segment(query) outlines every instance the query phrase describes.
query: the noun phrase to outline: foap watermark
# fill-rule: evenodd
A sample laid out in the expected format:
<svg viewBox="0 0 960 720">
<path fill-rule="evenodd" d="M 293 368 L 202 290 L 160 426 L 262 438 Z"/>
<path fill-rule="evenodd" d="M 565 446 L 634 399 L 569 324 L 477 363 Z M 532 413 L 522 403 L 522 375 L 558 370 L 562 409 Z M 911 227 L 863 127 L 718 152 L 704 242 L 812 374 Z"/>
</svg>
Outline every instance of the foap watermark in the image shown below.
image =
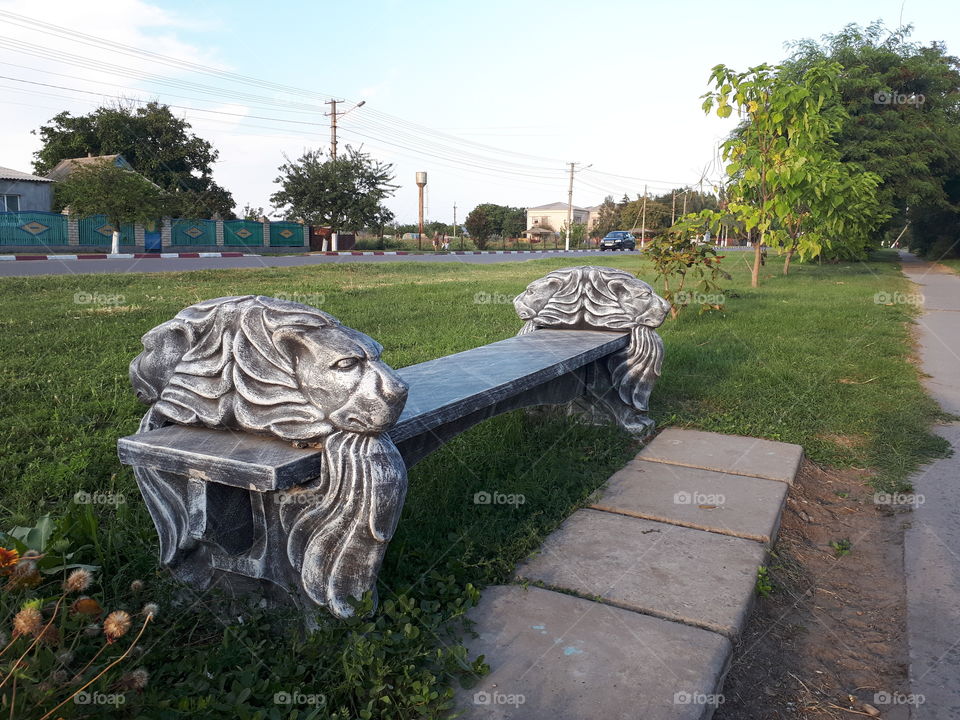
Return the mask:
<svg viewBox="0 0 960 720">
<path fill-rule="evenodd" d="M 925 95 L 914 93 L 903 93 L 882 91 L 874 93 L 874 103 L 881 105 L 910 105 L 919 106 L 925 102 Z"/>
<path fill-rule="evenodd" d="M 702 505 L 717 506 L 725 504 L 725 495 L 717 493 L 704 493 L 696 491 L 680 491 L 674 494 L 673 499 L 674 504 L 683 505 Z"/>
<path fill-rule="evenodd" d="M 695 291 L 680 290 L 671 297 L 673 304 L 680 306 L 687 305 L 704 305 L 717 306 L 724 305 L 726 301 L 725 295 L 721 293 L 706 293 Z"/>
<path fill-rule="evenodd" d="M 908 705 L 919 706 L 925 703 L 925 696 L 922 694 L 881 691 L 874 694 L 873 705 Z"/>
<path fill-rule="evenodd" d="M 117 306 L 125 304 L 125 296 L 121 294 L 111 294 L 83 291 L 79 291 L 73 294 L 73 303 L 79 305 L 90 305 Z"/>
<path fill-rule="evenodd" d="M 925 496 L 921 494 L 903 493 L 875 493 L 873 500 L 876 505 L 907 506 L 917 507 L 925 503 Z"/>
<path fill-rule="evenodd" d="M 273 503 L 281 505 L 308 505 L 316 503 L 317 495 L 313 492 L 295 489 L 270 493 Z"/>
<path fill-rule="evenodd" d="M 473 697 L 473 701 L 474 705 L 483 705 L 487 706 L 494 705 L 503 705 L 517 707 L 525 703 L 525 695 L 517 693 L 503 693 L 495 690 L 490 692 L 484 691 L 476 692 Z"/>
<path fill-rule="evenodd" d="M 324 293 L 279 293 L 273 296 L 280 300 L 297 303 L 313 307 L 318 307 L 324 304 L 326 299 Z"/>
<path fill-rule="evenodd" d="M 80 490 L 74 494 L 73 499 L 74 504 L 87 505 L 99 505 L 118 506 L 126 503 L 125 495 L 121 493 L 105 492 L 89 492 Z"/>
<path fill-rule="evenodd" d="M 923 305 L 924 301 L 924 295 L 917 293 L 908 293 L 880 291 L 874 294 L 874 300 L 875 304 L 886 305 L 897 305 L 902 304 L 918 306 Z"/>
<path fill-rule="evenodd" d="M 481 491 L 474 494 L 473 499 L 474 504 L 479 505 L 509 505 L 518 506 L 525 503 L 525 497 L 523 494 L 503 493 L 495 491 L 493 492 Z"/>
<path fill-rule="evenodd" d="M 78 705 L 100 705 L 119 706 L 124 704 L 126 699 L 125 695 L 121 693 L 108 693 L 81 691 L 74 696 L 73 702 Z"/>
<path fill-rule="evenodd" d="M 490 293 L 483 291 L 476 293 L 473 297 L 474 304 L 512 304 L 514 299 L 513 296 L 500 293 Z"/>
<path fill-rule="evenodd" d="M 305 693 L 298 689 L 291 691 L 281 691 L 274 694 L 274 703 L 277 705 L 304 705 L 322 707 L 326 705 L 326 698 L 324 694 L 309 693 Z"/>
<path fill-rule="evenodd" d="M 674 694 L 674 704 L 679 705 L 696 705 L 719 706 L 725 702 L 725 698 L 723 694 L 711 694 L 699 692 L 679 691 Z"/>
</svg>

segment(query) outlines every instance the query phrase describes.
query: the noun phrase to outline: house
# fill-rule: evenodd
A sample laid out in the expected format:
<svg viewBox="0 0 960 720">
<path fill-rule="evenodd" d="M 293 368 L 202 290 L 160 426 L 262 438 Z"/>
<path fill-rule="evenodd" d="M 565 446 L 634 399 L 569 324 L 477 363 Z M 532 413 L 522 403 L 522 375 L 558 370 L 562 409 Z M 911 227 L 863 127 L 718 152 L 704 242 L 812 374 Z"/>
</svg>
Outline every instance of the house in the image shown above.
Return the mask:
<svg viewBox="0 0 960 720">
<path fill-rule="evenodd" d="M 47 178 L 53 181 L 61 181 L 65 179 L 74 171 L 80 167 L 85 166 L 90 166 L 104 162 L 129 170 L 133 170 L 133 168 L 123 156 L 119 154 L 93 156 L 91 153 L 86 157 L 67 159 L 62 160 L 47 174 Z"/>
<path fill-rule="evenodd" d="M 567 203 L 557 202 L 540 206 L 526 208 L 527 220 L 526 235 L 543 235 L 545 230 L 558 233 L 566 226 L 570 207 Z M 588 224 L 590 216 L 589 209 L 573 206 L 572 213 L 572 223 Z"/>
<path fill-rule="evenodd" d="M 0 212 L 23 212 L 32 211 L 51 212 L 53 198 L 53 180 L 41 177 L 0 166 Z"/>
</svg>

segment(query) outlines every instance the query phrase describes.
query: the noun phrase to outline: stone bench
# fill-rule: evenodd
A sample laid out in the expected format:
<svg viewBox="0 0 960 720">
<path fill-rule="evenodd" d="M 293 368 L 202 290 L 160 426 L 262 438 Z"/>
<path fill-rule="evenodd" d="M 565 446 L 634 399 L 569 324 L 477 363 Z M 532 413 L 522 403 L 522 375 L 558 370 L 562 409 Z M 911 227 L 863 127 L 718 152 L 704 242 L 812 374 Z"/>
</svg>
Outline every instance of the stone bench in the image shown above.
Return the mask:
<svg viewBox="0 0 960 720">
<path fill-rule="evenodd" d="M 321 311 L 300 304 L 257 296 L 221 298 L 195 304 L 143 336 L 144 351 L 131 364 L 131 380 L 139 399 L 150 405 L 137 434 L 118 440 L 120 461 L 131 466 L 159 534 L 161 560 L 181 579 L 201 589 L 221 580 L 238 590 L 253 586 L 307 606 L 323 606 L 339 618 L 351 615 L 354 599 L 375 588 L 377 574 L 404 504 L 408 469 L 458 434 L 484 420 L 517 408 L 559 405 L 593 423 L 612 422 L 640 437 L 654 429 L 646 406 L 662 362 L 662 343 L 655 331 L 670 308 L 646 283 L 623 271 L 595 266 L 559 269 L 530 284 L 513 302 L 524 324 L 518 336 L 395 371 L 381 361 L 379 344 Z"/>
</svg>

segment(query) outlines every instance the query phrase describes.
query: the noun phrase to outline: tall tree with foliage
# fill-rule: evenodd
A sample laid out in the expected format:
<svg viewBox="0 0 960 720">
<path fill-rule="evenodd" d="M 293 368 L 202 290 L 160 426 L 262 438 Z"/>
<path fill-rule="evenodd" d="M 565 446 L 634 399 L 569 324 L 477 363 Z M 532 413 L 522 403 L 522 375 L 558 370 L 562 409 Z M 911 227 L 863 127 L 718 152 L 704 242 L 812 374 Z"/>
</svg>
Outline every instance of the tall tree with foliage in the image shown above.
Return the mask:
<svg viewBox="0 0 960 720">
<path fill-rule="evenodd" d="M 909 241 L 913 248 L 940 258 L 943 254 L 960 254 L 960 106 L 960 60 L 948 54 L 942 42 L 924 46 L 909 41 L 911 26 L 890 30 L 878 21 L 867 26 L 847 25 L 840 33 L 823 36 L 820 42 L 807 39 L 792 44 L 793 54 L 783 67 L 788 75 L 799 78 L 812 65 L 826 61 L 839 63 L 844 70 L 838 79 L 839 101 L 847 112 L 836 138 L 842 158 L 878 175 L 882 180 L 877 192 L 883 215 L 889 218 L 881 228 L 891 240 L 910 224 Z"/>
<path fill-rule="evenodd" d="M 326 158 L 321 150 L 306 151 L 297 161 L 288 160 L 279 168 L 280 174 L 275 180 L 282 188 L 271 196 L 271 202 L 287 219 L 301 219 L 308 224 L 330 226 L 335 233 L 345 229 L 354 231 L 367 227 L 379 227 L 393 220 L 393 213 L 383 205 L 384 200 L 393 195 L 397 187 L 393 183 L 393 165 L 380 162 L 353 147 L 347 146 L 347 153 L 334 159 Z"/>
<path fill-rule="evenodd" d="M 465 227 L 476 248 L 480 250 L 485 249 L 490 238 L 499 233 L 501 220 L 494 208 L 498 207 L 490 204 L 479 204 L 467 216 L 464 222 Z"/>
<path fill-rule="evenodd" d="M 230 193 L 213 180 L 212 167 L 218 156 L 218 151 L 207 141 L 193 134 L 189 123 L 173 114 L 168 106 L 152 101 L 145 106 L 119 105 L 112 107 L 101 107 L 86 115 L 75 116 L 68 112 L 61 112 L 33 133 L 40 135 L 42 146 L 35 154 L 34 168 L 38 175 L 45 175 L 64 159 L 104 155 L 121 154 L 136 171 L 168 193 L 170 201 L 167 212 L 182 216 L 212 216 L 215 212 L 226 218 L 233 218 L 234 201 Z"/>
<path fill-rule="evenodd" d="M 104 214 L 113 228 L 111 253 L 119 254 L 120 228 L 125 223 L 146 223 L 159 217 L 165 210 L 166 197 L 158 187 L 134 171 L 118 167 L 107 161 L 79 167 L 65 180 L 57 184 L 55 192 L 60 203 L 69 207 L 72 214 L 86 216 Z"/>
<path fill-rule="evenodd" d="M 612 231 L 620 229 L 621 222 L 619 210 L 612 196 L 607 196 L 599 208 L 596 221 L 593 227 L 593 234 L 598 237 L 602 237 Z"/>
<path fill-rule="evenodd" d="M 764 244 L 782 248 L 787 252 L 786 271 L 794 251 L 805 257 L 818 255 L 827 247 L 863 248 L 872 225 L 883 219 L 875 202 L 876 176 L 843 165 L 833 140 L 845 113 L 835 100 L 840 66 L 835 63 L 817 63 L 808 68 L 799 79 L 781 73 L 781 69 L 763 64 L 741 73 L 719 64 L 710 75 L 715 88 L 704 96 L 703 110 L 728 118 L 736 108 L 745 122 L 721 147 L 731 180 L 726 190 L 728 201 L 726 212 L 757 236 L 751 284 L 757 288 Z M 706 210 L 701 215 L 719 220 L 721 214 Z"/>
</svg>

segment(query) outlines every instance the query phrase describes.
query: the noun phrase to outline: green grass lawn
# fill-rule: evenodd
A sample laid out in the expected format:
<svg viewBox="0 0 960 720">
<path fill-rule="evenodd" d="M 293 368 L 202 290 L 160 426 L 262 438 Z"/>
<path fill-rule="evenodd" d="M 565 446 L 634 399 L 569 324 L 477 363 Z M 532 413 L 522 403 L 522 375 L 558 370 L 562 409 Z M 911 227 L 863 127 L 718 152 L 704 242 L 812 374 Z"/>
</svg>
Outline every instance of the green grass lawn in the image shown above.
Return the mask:
<svg viewBox="0 0 960 720">
<path fill-rule="evenodd" d="M 955 272 L 960 272 L 960 258 L 949 258 L 947 259 L 942 259 L 938 261 L 941 264 L 945 265 L 950 268 Z"/>
<path fill-rule="evenodd" d="M 308 268 L 215 271 L 140 275 L 80 275 L 0 280 L 0 478 L 3 527 L 67 512 L 77 490 L 121 493 L 126 505 L 96 507 L 102 539 L 82 552 L 103 568 L 97 592 L 119 604 L 131 602 L 125 589 L 133 578 L 143 578 L 164 607 L 140 661 L 153 673 L 149 688 L 109 717 L 132 717 L 145 706 L 149 717 L 292 717 L 290 707 L 274 703 L 275 692 L 323 693 L 327 705 L 298 707 L 300 717 L 433 717 L 443 709 L 452 680 L 470 662 L 447 631 L 482 586 L 508 579 L 512 568 L 637 449 L 620 431 L 513 413 L 487 422 L 466 433 L 411 470 L 409 494 L 396 538 L 390 546 L 379 586 L 382 607 L 372 619 L 330 624 L 307 639 L 248 608 L 241 623 L 212 597 L 185 598 L 155 566 L 155 536 L 129 469 L 117 464 L 115 438 L 135 432 L 143 407 L 134 399 L 126 373 L 143 333 L 200 299 L 255 292 L 318 306 L 383 343 L 385 360 L 398 368 L 514 335 L 521 325 L 509 301 L 529 282 L 556 267 L 584 263 L 583 259 L 549 259 L 490 265 L 402 263 L 321 265 Z M 910 356 L 910 306 L 877 304 L 874 294 L 909 291 L 891 252 L 868 263 L 798 266 L 785 278 L 772 256 L 758 290 L 751 289 L 744 254 L 729 253 L 726 311 L 701 315 L 692 309 L 660 328 L 667 347 L 663 375 L 654 393 L 652 413 L 661 425 L 676 424 L 800 443 L 818 463 L 873 468 L 878 489 L 902 489 L 910 471 L 946 446 L 928 431 L 939 411 L 923 392 Z M 477 506 L 471 500 L 479 490 L 524 494 L 519 506 Z M 594 259 L 652 280 L 649 266 L 635 254 Z M 0 610 L 6 618 L 17 600 L 7 595 Z"/>
</svg>

